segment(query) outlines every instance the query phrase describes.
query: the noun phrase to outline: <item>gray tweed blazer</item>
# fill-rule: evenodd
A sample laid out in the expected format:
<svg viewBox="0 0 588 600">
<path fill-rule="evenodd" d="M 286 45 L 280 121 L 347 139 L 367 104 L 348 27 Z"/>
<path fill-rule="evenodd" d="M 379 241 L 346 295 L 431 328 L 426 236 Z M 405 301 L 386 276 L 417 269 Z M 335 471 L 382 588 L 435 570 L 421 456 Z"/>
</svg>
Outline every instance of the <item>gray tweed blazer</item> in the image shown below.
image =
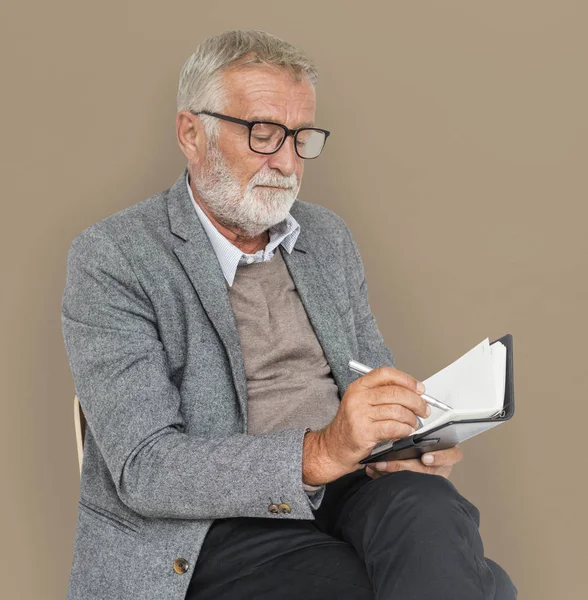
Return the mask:
<svg viewBox="0 0 588 600">
<path fill-rule="evenodd" d="M 172 187 L 89 226 L 73 240 L 68 254 L 66 284 L 62 301 L 62 329 L 70 367 L 87 424 L 75 543 L 67 600 L 183 600 L 206 533 L 215 518 L 258 517 L 273 519 L 313 519 L 325 488 L 310 500 L 301 484 L 303 428 L 291 429 L 258 436 L 247 435 L 247 383 L 239 339 L 225 281 L 213 249 L 194 210 L 185 185 L 186 168 Z M 394 365 L 394 357 L 381 336 L 369 306 L 363 266 L 353 238 L 342 219 L 324 207 L 296 199 L 291 211 L 302 227 L 293 254 L 284 253 L 284 259 L 331 368 L 341 396 L 355 376 L 347 370 L 347 361 L 352 358 L 373 366 Z M 291 513 L 269 513 L 268 505 L 283 502 L 291 506 Z"/>
</svg>

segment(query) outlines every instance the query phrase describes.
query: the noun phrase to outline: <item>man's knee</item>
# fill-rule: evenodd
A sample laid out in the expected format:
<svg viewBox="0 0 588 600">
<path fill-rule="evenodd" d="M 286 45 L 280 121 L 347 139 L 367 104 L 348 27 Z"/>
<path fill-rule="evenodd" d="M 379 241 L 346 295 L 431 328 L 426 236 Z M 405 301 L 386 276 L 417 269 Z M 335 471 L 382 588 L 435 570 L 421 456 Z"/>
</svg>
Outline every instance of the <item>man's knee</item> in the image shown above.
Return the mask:
<svg viewBox="0 0 588 600">
<path fill-rule="evenodd" d="M 480 519 L 480 514 L 477 508 L 459 493 L 453 484 L 445 477 L 411 471 L 402 471 L 387 474 L 372 482 L 380 488 L 375 497 L 383 508 L 393 510 L 401 510 L 405 515 L 412 514 L 417 515 L 421 518 L 428 516 L 436 518 L 465 512 L 479 527 Z"/>
<path fill-rule="evenodd" d="M 518 597 L 518 591 L 507 572 L 498 564 L 489 558 L 485 558 L 486 563 L 492 572 L 493 573 L 496 585 L 496 600 L 516 600 Z"/>
<path fill-rule="evenodd" d="M 434 475 L 406 470 L 397 472 L 389 473 L 375 480 L 391 494 L 395 495 L 400 494 L 426 499 L 425 497 L 450 497 L 458 494 L 457 490 L 451 481 L 446 478 L 439 475 Z"/>
</svg>

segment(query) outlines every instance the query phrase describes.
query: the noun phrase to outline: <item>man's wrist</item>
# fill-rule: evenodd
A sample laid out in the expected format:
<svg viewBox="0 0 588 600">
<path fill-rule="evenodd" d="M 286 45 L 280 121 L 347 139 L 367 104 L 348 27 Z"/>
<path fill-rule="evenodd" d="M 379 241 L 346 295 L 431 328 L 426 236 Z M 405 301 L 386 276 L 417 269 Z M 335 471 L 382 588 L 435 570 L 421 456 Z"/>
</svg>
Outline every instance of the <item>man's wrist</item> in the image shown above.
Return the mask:
<svg viewBox="0 0 588 600">
<path fill-rule="evenodd" d="M 325 447 L 324 431 L 312 431 L 308 427 L 304 437 L 302 465 L 302 480 L 303 484 L 314 486 L 324 485 L 340 476 L 332 464 Z"/>
</svg>

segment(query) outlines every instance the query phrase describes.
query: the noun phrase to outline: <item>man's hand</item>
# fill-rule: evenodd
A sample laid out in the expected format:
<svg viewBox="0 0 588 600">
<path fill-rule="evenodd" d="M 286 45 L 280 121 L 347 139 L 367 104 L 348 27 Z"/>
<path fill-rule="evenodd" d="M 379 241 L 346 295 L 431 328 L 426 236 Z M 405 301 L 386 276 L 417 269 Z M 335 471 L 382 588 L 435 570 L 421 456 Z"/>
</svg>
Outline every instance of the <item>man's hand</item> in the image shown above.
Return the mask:
<svg viewBox="0 0 588 600">
<path fill-rule="evenodd" d="M 374 463 L 366 465 L 366 474 L 373 479 L 376 479 L 387 473 L 408 470 L 430 474 L 436 474 L 448 478 L 452 470 L 453 465 L 462 460 L 463 454 L 459 444 L 451 448 L 423 454 L 420 459 L 408 459 Z"/>
<path fill-rule="evenodd" d="M 370 453 L 373 447 L 380 441 L 403 438 L 411 434 L 418 425 L 416 416 L 427 417 L 431 411 L 420 395 L 426 390 L 414 377 L 394 368 L 385 366 L 375 369 L 351 383 L 347 388 L 333 421 L 321 431 L 307 433 L 304 442 L 302 472 L 304 484 L 319 485 L 336 479 L 352 471 L 363 468 L 358 462 Z"/>
</svg>

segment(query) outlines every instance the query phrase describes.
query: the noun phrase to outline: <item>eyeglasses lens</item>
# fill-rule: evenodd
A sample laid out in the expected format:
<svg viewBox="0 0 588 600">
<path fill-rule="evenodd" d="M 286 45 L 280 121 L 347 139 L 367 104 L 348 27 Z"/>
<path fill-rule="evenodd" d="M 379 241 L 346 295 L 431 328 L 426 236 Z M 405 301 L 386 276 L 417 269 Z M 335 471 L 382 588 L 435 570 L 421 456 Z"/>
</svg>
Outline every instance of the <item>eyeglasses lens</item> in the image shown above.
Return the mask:
<svg viewBox="0 0 588 600">
<path fill-rule="evenodd" d="M 257 123 L 251 128 L 250 143 L 253 150 L 264 153 L 270 153 L 275 151 L 281 144 L 285 134 L 284 130 L 278 126 L 266 123 Z"/>
<path fill-rule="evenodd" d="M 316 158 L 322 151 L 325 141 L 325 135 L 322 131 L 318 131 L 311 129 L 303 129 L 298 133 L 296 143 L 298 152 L 305 158 Z"/>
<path fill-rule="evenodd" d="M 271 153 L 277 150 L 281 145 L 285 135 L 284 129 L 276 125 L 268 123 L 257 123 L 251 128 L 250 141 L 251 148 L 255 151 L 263 153 Z M 322 150 L 326 138 L 323 132 L 310 129 L 303 129 L 298 132 L 296 139 L 296 146 L 299 153 L 303 158 L 314 158 L 318 156 Z"/>
</svg>

